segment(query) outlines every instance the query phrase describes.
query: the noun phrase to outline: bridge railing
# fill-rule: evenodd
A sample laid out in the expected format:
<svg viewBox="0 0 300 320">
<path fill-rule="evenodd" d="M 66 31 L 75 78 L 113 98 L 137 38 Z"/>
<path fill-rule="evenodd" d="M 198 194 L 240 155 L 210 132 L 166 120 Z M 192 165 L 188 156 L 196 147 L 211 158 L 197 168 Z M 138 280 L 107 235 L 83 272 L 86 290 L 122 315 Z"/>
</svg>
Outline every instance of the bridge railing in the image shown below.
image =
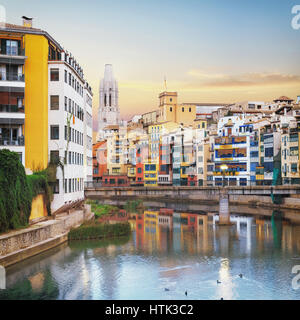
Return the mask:
<svg viewBox="0 0 300 320">
<path fill-rule="evenodd" d="M 103 187 L 103 184 L 101 182 L 97 182 L 89 181 L 90 182 L 85 182 L 84 185 L 85 189 L 94 188 L 99 188 Z"/>
<path fill-rule="evenodd" d="M 272 182 L 271 180 L 249 181 L 250 180 L 244 181 L 229 181 L 231 180 L 215 181 L 208 180 L 206 181 L 201 181 L 200 183 L 194 184 L 178 184 L 180 183 L 172 184 L 173 183 L 166 184 L 162 184 L 158 183 L 158 188 L 159 186 L 164 187 L 170 186 L 177 187 L 192 186 L 201 187 L 234 187 L 238 186 L 239 187 L 262 186 L 272 186 Z M 85 182 L 85 189 L 92 189 L 104 187 L 115 188 L 119 188 L 124 187 L 124 185 L 120 186 L 112 185 L 114 186 L 100 182 L 95 182 L 91 181 L 89 182 Z M 300 186 L 300 184 L 290 183 L 284 183 L 281 185 L 288 186 Z M 132 185 L 128 185 L 128 187 L 145 187 L 143 186 L 145 185 L 130 184 Z M 144 186 L 146 187 L 150 188 L 150 186 Z"/>
</svg>

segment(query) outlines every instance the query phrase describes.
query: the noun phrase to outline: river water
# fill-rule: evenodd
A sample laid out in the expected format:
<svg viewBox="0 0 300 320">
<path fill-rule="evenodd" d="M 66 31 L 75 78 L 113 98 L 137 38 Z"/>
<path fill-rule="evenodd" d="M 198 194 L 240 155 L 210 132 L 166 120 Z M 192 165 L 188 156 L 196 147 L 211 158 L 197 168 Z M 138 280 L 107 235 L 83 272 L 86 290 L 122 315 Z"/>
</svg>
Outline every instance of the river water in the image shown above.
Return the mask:
<svg viewBox="0 0 300 320">
<path fill-rule="evenodd" d="M 146 209 L 141 213 L 131 214 L 132 233 L 130 237 L 104 241 L 78 241 L 65 244 L 6 269 L 6 290 L 0 290 L 0 299 L 220 299 L 300 299 L 300 289 L 293 287 L 293 278 L 297 275 L 292 273 L 293 266 L 300 265 L 300 227 L 299 220 L 300 212 L 283 212 L 246 207 L 232 208 L 231 220 L 234 224 L 230 227 L 218 226 L 218 216 L 215 209 L 209 205 L 200 207 L 183 204 L 154 203 L 144 203 Z M 295 278 L 294 284 L 300 284 Z"/>
</svg>

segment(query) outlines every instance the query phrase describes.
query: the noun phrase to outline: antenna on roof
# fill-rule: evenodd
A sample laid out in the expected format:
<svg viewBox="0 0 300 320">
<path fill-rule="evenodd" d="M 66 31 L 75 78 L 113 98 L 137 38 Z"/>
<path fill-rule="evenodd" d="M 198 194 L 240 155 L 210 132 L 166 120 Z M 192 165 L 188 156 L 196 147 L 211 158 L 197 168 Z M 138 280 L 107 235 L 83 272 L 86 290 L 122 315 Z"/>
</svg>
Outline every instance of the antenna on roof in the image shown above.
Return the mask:
<svg viewBox="0 0 300 320">
<path fill-rule="evenodd" d="M 165 75 L 164 77 L 164 83 L 165 91 L 167 91 L 167 80 Z"/>
<path fill-rule="evenodd" d="M 32 26 L 32 22 L 33 18 L 25 17 L 27 16 L 22 16 L 23 22 L 23 26 L 25 27 L 27 27 L 31 28 Z"/>
</svg>

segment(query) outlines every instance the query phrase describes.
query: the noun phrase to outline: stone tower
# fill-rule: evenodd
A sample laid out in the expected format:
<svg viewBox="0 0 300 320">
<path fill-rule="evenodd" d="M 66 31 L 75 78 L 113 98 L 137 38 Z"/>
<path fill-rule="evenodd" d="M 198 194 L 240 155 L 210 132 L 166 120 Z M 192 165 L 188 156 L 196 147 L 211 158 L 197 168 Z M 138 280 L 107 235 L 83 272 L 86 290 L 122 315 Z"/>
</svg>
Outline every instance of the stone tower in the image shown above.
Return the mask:
<svg viewBox="0 0 300 320">
<path fill-rule="evenodd" d="M 104 137 L 104 133 L 103 129 L 107 126 L 112 125 L 120 125 L 120 112 L 118 102 L 118 84 L 115 78 L 114 78 L 112 66 L 111 64 L 106 64 L 105 67 L 104 77 L 100 83 L 99 101 L 98 120 L 98 140 L 102 140 Z"/>
</svg>

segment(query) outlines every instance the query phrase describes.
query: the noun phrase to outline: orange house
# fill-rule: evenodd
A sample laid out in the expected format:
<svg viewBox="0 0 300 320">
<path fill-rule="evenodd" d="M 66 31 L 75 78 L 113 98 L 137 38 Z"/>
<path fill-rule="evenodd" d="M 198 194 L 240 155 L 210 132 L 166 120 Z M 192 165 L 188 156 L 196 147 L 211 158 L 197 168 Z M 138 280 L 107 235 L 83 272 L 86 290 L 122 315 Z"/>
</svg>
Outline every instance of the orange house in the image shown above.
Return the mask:
<svg viewBox="0 0 300 320">
<path fill-rule="evenodd" d="M 96 182 L 102 182 L 104 174 L 107 174 L 107 143 L 106 141 L 102 141 L 94 144 L 93 145 L 93 181 Z"/>
</svg>

